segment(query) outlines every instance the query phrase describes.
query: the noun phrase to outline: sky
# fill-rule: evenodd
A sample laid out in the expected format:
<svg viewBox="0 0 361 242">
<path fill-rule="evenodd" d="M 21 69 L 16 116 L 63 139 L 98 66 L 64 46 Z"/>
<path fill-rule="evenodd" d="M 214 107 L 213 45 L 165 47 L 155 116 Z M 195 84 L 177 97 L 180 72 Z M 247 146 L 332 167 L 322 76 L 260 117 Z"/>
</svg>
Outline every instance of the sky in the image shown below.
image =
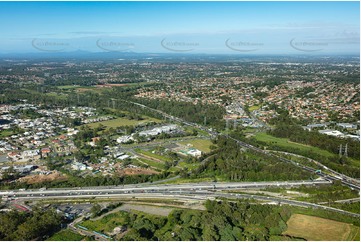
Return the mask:
<svg viewBox="0 0 361 242">
<path fill-rule="evenodd" d="M 360 38 L 360 2 L 353 2 L 0 2 L 0 53 L 21 53 L 83 51 L 100 52 L 117 51 L 121 52 L 176 53 L 239 54 L 359 54 Z"/>
</svg>

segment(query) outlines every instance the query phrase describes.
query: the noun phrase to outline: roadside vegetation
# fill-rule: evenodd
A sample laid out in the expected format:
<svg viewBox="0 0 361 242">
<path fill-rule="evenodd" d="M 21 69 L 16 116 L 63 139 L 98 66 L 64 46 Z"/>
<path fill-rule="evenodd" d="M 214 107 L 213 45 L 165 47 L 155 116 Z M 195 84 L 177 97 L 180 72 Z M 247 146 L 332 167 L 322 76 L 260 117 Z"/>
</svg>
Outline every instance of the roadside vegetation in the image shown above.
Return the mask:
<svg viewBox="0 0 361 242">
<path fill-rule="evenodd" d="M 330 206 L 336 208 L 347 211 L 355 213 L 360 213 L 360 202 L 351 202 L 339 203 L 333 202 L 335 203 L 330 203 Z"/>
<path fill-rule="evenodd" d="M 277 238 L 277 237 L 284 238 L 281 234 L 286 227 L 286 223 L 290 215 L 290 211 L 286 209 L 269 206 L 243 204 L 239 202 L 235 203 L 208 201 L 206 203 L 207 211 L 189 210 L 182 210 L 176 209 L 166 217 L 147 214 L 137 211 L 126 212 L 122 211 L 117 213 L 111 214 L 97 221 L 86 220 L 80 224 L 90 230 L 98 231 L 102 233 L 109 233 L 117 226 L 121 226 L 127 228 L 127 233 L 120 240 L 181 240 L 185 241 L 194 240 L 261 240 Z M 254 214 L 251 217 L 246 214 L 248 213 Z"/>
<path fill-rule="evenodd" d="M 288 152 L 301 155 L 318 161 L 330 168 L 334 170 L 354 178 L 359 178 L 360 158 L 360 149 L 359 142 L 349 139 L 342 139 L 318 133 L 317 130 L 311 132 L 303 129 L 298 121 L 290 117 L 286 110 L 279 110 L 280 115 L 270 120 L 270 123 L 276 127 L 266 133 L 258 133 L 253 137 L 246 140 L 261 148 L 265 147 L 270 150 L 276 150 Z M 348 157 L 344 156 L 345 155 L 339 156 L 339 145 L 348 143 Z M 238 133 L 237 137 L 244 139 L 243 135 Z"/>
<path fill-rule="evenodd" d="M 0 213 L 0 240 L 15 241 L 19 241 L 23 240 L 27 241 L 34 240 L 43 240 L 46 236 L 55 232 L 59 230 L 62 219 L 60 215 L 53 210 L 49 210 L 43 211 L 39 209 L 35 209 L 35 210 L 29 213 L 15 211 L 11 211 L 6 213 Z"/>
<path fill-rule="evenodd" d="M 251 204 L 246 201 L 237 201 L 233 202 L 221 201 L 220 202 L 207 200 L 205 204 L 206 211 L 195 210 L 175 209 L 167 216 L 153 215 L 138 211 L 132 210 L 128 212 L 122 211 L 107 215 L 101 219 L 95 220 L 86 220 L 78 224 L 90 230 L 110 235 L 116 227 L 122 228 L 123 233 L 113 236 L 118 240 L 180 240 L 184 241 L 197 240 L 217 241 L 232 240 L 236 241 L 241 240 L 304 240 L 308 239 L 315 240 L 358 240 L 359 236 L 358 230 L 359 222 L 354 218 L 328 211 L 282 206 Z M 332 233 L 322 232 L 317 235 L 315 228 L 324 229 L 328 228 L 338 227 Z M 312 224 L 318 221 L 322 221 L 313 227 L 304 220 L 312 218 Z"/>
<path fill-rule="evenodd" d="M 70 230 L 71 229 L 65 229 L 55 234 L 46 240 L 51 241 L 80 241 L 84 239 L 86 237 L 84 236 L 83 236 Z"/>
<path fill-rule="evenodd" d="M 348 187 L 342 185 L 341 182 L 337 181 L 330 185 L 320 185 L 316 187 L 310 186 L 301 186 L 297 188 L 293 188 L 290 190 L 295 190 L 300 192 L 309 194 L 309 196 L 307 197 L 303 197 L 297 199 L 300 200 L 307 201 L 312 203 L 325 202 L 333 201 L 342 200 L 359 197 L 358 191 L 352 190 Z"/>
<path fill-rule="evenodd" d="M 183 178 L 188 178 L 192 179 L 199 178 L 207 178 L 207 177 L 215 179 L 231 181 L 261 181 L 284 180 L 297 180 L 308 179 L 310 178 L 310 174 L 290 164 L 288 164 L 265 155 L 245 150 L 240 150 L 239 146 L 232 140 L 220 136 L 218 139 L 214 141 L 217 148 L 214 152 L 214 154 L 204 159 L 199 166 L 199 167 L 190 172 L 184 170 L 180 173 Z"/>
</svg>

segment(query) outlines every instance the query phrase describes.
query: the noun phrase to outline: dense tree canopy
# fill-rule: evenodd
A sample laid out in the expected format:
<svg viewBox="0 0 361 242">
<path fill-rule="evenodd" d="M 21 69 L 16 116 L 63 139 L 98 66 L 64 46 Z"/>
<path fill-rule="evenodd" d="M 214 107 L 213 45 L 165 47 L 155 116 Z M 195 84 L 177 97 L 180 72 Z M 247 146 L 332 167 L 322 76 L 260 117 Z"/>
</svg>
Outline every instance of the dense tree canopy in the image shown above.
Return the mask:
<svg viewBox="0 0 361 242">
<path fill-rule="evenodd" d="M 32 212 L 28 213 L 13 211 L 5 213 L 0 213 L 0 240 L 43 240 L 43 236 L 51 234 L 60 229 L 61 217 L 53 210 L 49 210 L 43 211 L 36 209 Z"/>
<path fill-rule="evenodd" d="M 286 223 L 291 215 L 291 210 L 287 207 L 280 207 L 268 205 L 252 205 L 247 202 L 220 202 L 208 200 L 205 204 L 207 211 L 191 210 L 175 210 L 166 218 L 162 217 L 158 217 L 142 214 L 129 214 L 126 220 L 131 228 L 122 240 L 179 240 L 183 241 L 204 240 L 210 241 L 221 240 L 238 240 L 268 240 L 278 238 L 284 240 L 288 238 L 281 235 L 286 228 Z"/>
<path fill-rule="evenodd" d="M 266 155 L 250 151 L 243 150 L 232 140 L 221 136 L 215 141 L 218 148 L 216 154 L 206 159 L 199 168 L 191 173 L 183 175 L 193 178 L 204 177 L 221 177 L 224 179 L 232 181 L 255 181 L 278 180 L 296 180 L 307 179 L 311 176 L 306 172 L 293 166 L 293 165 L 278 161 Z"/>
</svg>

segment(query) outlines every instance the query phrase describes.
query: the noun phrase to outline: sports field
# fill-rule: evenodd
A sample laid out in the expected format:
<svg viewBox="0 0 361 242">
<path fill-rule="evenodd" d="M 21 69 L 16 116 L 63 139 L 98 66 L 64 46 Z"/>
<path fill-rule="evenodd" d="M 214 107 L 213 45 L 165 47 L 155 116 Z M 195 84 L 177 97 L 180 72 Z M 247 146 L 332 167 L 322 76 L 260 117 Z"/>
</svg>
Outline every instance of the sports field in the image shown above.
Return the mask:
<svg viewBox="0 0 361 242">
<path fill-rule="evenodd" d="M 141 158 L 137 158 L 144 163 L 148 164 L 151 167 L 158 169 L 163 170 L 165 169 L 164 164 L 163 162 L 159 162 L 148 159 Z"/>
<path fill-rule="evenodd" d="M 154 122 L 160 122 L 160 120 L 152 118 L 147 118 L 143 120 L 132 120 L 124 118 L 117 118 L 115 119 L 88 124 L 89 127 L 94 128 L 98 127 L 100 123 L 108 128 L 114 127 L 112 128 L 114 128 L 122 126 L 126 126 L 133 125 L 133 126 L 138 125 L 142 123 L 145 123 L 153 121 Z"/>
<path fill-rule="evenodd" d="M 249 109 L 250 112 L 254 111 L 259 109 L 261 107 L 258 105 L 253 105 L 255 106 L 251 106 Z"/>
<path fill-rule="evenodd" d="M 191 146 L 192 147 L 197 149 L 205 153 L 210 152 L 210 147 L 212 144 L 212 142 L 210 140 L 206 139 L 196 139 L 192 140 L 189 140 L 178 142 L 183 145 L 187 145 L 190 144 Z"/>
<path fill-rule="evenodd" d="M 4 130 L 0 131 L 0 139 L 2 137 L 6 137 L 10 136 L 14 134 L 11 130 Z"/>
<path fill-rule="evenodd" d="M 81 86 L 77 85 L 65 85 L 63 86 L 58 86 L 56 87 L 62 90 L 65 90 L 78 88 Z"/>
<path fill-rule="evenodd" d="M 157 161 L 164 162 L 168 161 L 172 161 L 172 159 L 168 157 L 156 154 L 151 152 L 152 151 L 147 151 L 139 149 L 135 149 L 136 152 L 139 153 L 144 156 L 154 160 Z"/>
<path fill-rule="evenodd" d="M 304 151 L 316 153 L 324 156 L 329 157 L 333 156 L 333 154 L 325 150 L 315 147 L 290 141 L 286 138 L 280 138 L 269 135 L 263 132 L 259 132 L 261 133 L 256 133 L 254 137 L 255 137 L 256 140 L 268 143 L 274 145 L 281 146 L 279 147 L 292 148 L 299 149 Z"/>
<path fill-rule="evenodd" d="M 287 223 L 288 229 L 282 234 L 309 240 L 337 241 L 359 241 L 360 234 L 359 229 L 360 228 L 350 224 L 336 221 L 312 216 L 297 214 L 293 214 Z"/>
</svg>

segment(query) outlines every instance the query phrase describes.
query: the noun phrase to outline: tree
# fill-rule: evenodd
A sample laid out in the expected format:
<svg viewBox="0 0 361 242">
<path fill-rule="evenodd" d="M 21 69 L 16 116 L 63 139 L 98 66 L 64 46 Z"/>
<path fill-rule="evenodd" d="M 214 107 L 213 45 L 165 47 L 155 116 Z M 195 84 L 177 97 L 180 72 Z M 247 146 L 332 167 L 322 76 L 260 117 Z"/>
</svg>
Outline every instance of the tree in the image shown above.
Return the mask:
<svg viewBox="0 0 361 242">
<path fill-rule="evenodd" d="M 242 232 L 244 231 L 241 228 L 237 227 L 233 227 L 232 234 L 234 236 L 235 240 L 240 241 L 241 241 L 245 240 Z"/>
<path fill-rule="evenodd" d="M 235 237 L 233 235 L 233 230 L 231 225 L 227 224 L 226 226 L 225 224 L 225 227 L 219 229 L 219 233 L 221 237 L 220 239 L 223 241 L 235 241 Z"/>
<path fill-rule="evenodd" d="M 26 214 L 19 212 L 15 211 L 5 214 L 0 214 L 0 240 L 33 240 L 37 239 L 42 240 L 43 235 L 48 235 L 54 233 L 59 229 L 61 221 L 61 217 L 53 210 L 41 211 L 35 207 L 32 213 Z"/>
<path fill-rule="evenodd" d="M 217 202 L 216 201 L 206 200 L 205 205 L 206 208 L 208 212 L 212 213 L 214 212 L 214 208 Z"/>
<path fill-rule="evenodd" d="M 200 235 L 198 230 L 194 228 L 188 227 L 184 227 L 181 231 L 179 235 L 182 241 L 200 240 Z"/>
<path fill-rule="evenodd" d="M 264 227 L 254 224 L 250 224 L 245 227 L 244 234 L 246 239 L 249 240 L 255 241 L 264 240 L 262 241 L 267 240 L 268 234 L 268 230 Z"/>
<path fill-rule="evenodd" d="M 215 227 L 213 225 L 209 225 L 208 223 L 208 225 L 204 227 L 202 236 L 202 240 L 209 241 L 218 241 L 220 237 L 219 236 L 217 232 Z"/>
<path fill-rule="evenodd" d="M 91 209 L 92 217 L 96 217 L 101 211 L 101 207 L 97 202 L 96 205 L 95 203 Z"/>
<path fill-rule="evenodd" d="M 168 215 L 168 220 L 170 223 L 171 224 L 180 224 L 180 217 L 182 213 L 183 212 L 179 210 L 175 210 Z"/>
</svg>

